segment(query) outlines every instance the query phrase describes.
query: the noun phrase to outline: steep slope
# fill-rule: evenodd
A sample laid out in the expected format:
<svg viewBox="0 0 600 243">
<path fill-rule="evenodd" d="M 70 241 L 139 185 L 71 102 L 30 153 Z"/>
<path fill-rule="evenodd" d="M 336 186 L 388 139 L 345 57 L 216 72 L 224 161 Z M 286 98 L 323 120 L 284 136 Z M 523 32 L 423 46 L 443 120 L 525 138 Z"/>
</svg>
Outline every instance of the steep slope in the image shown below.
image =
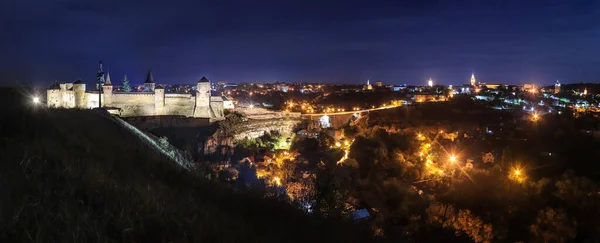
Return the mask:
<svg viewBox="0 0 600 243">
<path fill-rule="evenodd" d="M 169 157 L 158 151 L 128 129 L 111 120 L 111 116 L 101 111 L 83 110 L 48 110 L 17 106 L 18 109 L 4 109 L 0 125 L 1 136 L 0 171 L 0 242 L 42 241 L 47 242 L 305 242 L 363 242 L 369 238 L 361 238 L 352 225 L 339 224 L 306 215 L 286 204 L 278 201 L 262 199 L 259 195 L 237 191 L 205 180 L 178 165 Z"/>
</svg>

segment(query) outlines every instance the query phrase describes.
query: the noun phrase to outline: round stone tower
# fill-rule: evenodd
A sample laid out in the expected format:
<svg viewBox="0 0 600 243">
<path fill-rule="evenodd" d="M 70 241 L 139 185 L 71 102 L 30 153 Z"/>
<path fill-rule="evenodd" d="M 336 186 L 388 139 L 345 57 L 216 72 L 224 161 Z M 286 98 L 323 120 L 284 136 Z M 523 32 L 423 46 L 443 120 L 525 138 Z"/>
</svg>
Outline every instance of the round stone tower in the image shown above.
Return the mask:
<svg viewBox="0 0 600 243">
<path fill-rule="evenodd" d="M 85 93 L 86 89 L 86 84 L 85 84 L 80 80 L 78 80 L 73 83 L 73 87 L 75 102 L 75 107 L 80 109 L 87 108 L 87 102 Z"/>
</svg>

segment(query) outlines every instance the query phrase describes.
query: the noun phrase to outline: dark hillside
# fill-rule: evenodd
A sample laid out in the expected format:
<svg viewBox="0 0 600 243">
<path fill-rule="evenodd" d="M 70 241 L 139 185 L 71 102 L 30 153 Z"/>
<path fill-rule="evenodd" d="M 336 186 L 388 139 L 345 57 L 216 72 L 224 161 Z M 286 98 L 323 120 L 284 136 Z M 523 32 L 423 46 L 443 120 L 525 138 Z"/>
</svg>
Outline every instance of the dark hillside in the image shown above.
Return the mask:
<svg viewBox="0 0 600 243">
<path fill-rule="evenodd" d="M 224 186 L 211 182 L 183 169 L 169 159 L 142 142 L 138 137 L 117 123 L 107 113 L 90 110 L 49 110 L 17 105 L 12 108 L 3 108 L 0 124 L 0 162 L 0 242 L 222 242 L 363 242 L 368 240 L 357 233 L 353 225 L 341 224 L 305 215 L 288 204 L 249 193 L 236 191 Z M 13 104 L 28 103 L 17 100 Z"/>
</svg>

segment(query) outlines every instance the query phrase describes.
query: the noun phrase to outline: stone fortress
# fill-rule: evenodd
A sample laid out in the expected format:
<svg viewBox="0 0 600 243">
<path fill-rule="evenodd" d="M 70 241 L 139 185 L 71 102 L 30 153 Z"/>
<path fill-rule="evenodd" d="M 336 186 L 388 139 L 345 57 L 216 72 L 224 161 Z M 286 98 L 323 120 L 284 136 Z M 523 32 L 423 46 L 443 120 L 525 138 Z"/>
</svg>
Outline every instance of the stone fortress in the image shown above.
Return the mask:
<svg viewBox="0 0 600 243">
<path fill-rule="evenodd" d="M 233 103 L 220 95 L 212 94 L 210 82 L 206 77 L 202 77 L 198 82 L 194 94 L 177 94 L 166 93 L 162 86 L 156 86 L 151 71 L 148 72 L 142 92 L 114 92 L 109 73 L 104 76 L 101 62 L 98 75 L 102 91 L 99 95 L 99 89 L 91 91 L 86 90 L 86 85 L 80 81 L 72 83 L 57 83 L 47 90 L 47 106 L 57 108 L 67 108 L 88 109 L 97 108 L 100 104 L 112 113 L 125 117 L 134 116 L 147 116 L 176 115 L 189 117 L 219 119 L 224 117 L 224 109 L 233 108 Z"/>
</svg>

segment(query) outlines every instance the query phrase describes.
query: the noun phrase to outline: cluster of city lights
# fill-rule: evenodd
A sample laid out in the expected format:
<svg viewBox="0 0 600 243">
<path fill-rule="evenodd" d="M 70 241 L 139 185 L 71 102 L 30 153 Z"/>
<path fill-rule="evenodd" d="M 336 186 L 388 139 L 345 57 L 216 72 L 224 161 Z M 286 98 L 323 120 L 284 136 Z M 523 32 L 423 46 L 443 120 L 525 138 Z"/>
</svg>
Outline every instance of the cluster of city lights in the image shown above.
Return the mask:
<svg viewBox="0 0 600 243">
<path fill-rule="evenodd" d="M 442 159 L 442 163 L 437 163 L 433 160 L 435 159 L 432 145 L 428 140 L 427 136 L 422 133 L 417 133 L 415 138 L 419 143 L 419 147 L 418 154 L 419 158 L 425 161 L 425 167 L 427 172 L 432 175 L 447 176 L 453 175 L 457 170 L 464 174 L 470 178 L 465 169 L 469 169 L 473 168 L 471 163 L 460 163 L 460 160 L 457 154 L 445 152 L 445 159 Z M 509 179 L 522 183 L 526 178 L 523 167 L 518 166 L 513 166 L 509 175 Z M 444 130 L 440 130 L 437 136 L 444 134 Z M 445 151 L 444 147 L 440 147 L 441 151 Z M 447 173 L 449 171 L 452 173 Z"/>
</svg>

